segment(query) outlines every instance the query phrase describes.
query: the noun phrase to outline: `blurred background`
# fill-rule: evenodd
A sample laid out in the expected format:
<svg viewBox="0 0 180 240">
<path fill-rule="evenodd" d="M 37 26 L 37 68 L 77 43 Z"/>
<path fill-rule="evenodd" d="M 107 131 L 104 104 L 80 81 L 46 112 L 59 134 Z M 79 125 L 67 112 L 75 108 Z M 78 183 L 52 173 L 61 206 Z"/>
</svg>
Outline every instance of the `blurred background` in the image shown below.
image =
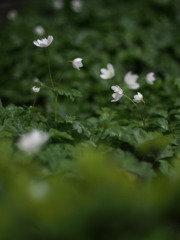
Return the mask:
<svg viewBox="0 0 180 240">
<path fill-rule="evenodd" d="M 180 87 L 180 4 L 178 0 L 48 0 L 0 0 L 0 51 L 1 55 L 0 68 L 0 201 L 0 240 L 112 240 L 180 240 L 180 210 L 179 206 L 180 196 L 179 186 L 180 182 L 179 148 L 180 142 L 180 101 L 179 97 Z M 36 100 L 36 107 L 33 112 L 30 107 L 35 99 L 31 89 L 35 79 L 50 86 L 46 58 L 43 49 L 36 47 L 32 41 L 46 37 L 51 34 L 55 39 L 48 49 L 53 79 L 56 85 L 66 90 L 64 95 L 59 98 L 58 122 L 54 124 L 53 107 L 54 101 L 52 93 L 42 88 Z M 122 103 L 111 105 L 111 85 L 120 85 L 131 98 L 136 92 L 128 89 L 124 82 L 124 75 L 129 71 L 139 75 L 138 81 L 145 99 L 146 109 L 141 106 L 136 110 L 122 98 Z M 35 128 L 49 132 L 51 140 L 36 156 L 26 155 L 17 150 L 16 143 L 20 135 Z M 107 63 L 113 64 L 116 74 L 113 79 L 105 80 L 100 78 L 100 69 L 106 67 Z M 78 57 L 82 58 L 84 66 L 80 72 L 72 68 L 70 61 Z M 145 75 L 150 72 L 154 72 L 157 79 L 155 84 L 150 86 L 145 83 Z M 81 97 L 72 102 L 68 95 L 71 88 L 83 93 Z M 147 115 L 147 126 L 143 126 L 140 116 L 145 110 Z"/>
</svg>

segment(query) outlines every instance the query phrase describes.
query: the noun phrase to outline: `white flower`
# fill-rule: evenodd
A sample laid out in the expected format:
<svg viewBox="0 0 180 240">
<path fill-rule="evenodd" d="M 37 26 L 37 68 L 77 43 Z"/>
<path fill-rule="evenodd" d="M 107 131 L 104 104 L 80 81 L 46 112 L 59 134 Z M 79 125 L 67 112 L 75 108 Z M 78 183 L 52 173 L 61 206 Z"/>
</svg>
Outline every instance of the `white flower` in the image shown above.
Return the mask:
<svg viewBox="0 0 180 240">
<path fill-rule="evenodd" d="M 57 9 L 62 9 L 64 5 L 64 2 L 61 0 L 55 0 L 53 3 L 54 8 Z"/>
<path fill-rule="evenodd" d="M 124 78 L 124 80 L 125 82 L 128 87 L 128 88 L 133 89 L 137 89 L 141 86 L 137 83 L 138 76 L 139 75 L 133 74 L 130 72 L 129 72 L 127 73 L 126 74 Z"/>
<path fill-rule="evenodd" d="M 133 101 L 137 103 L 141 103 L 139 102 L 143 101 L 143 95 L 141 93 L 137 92 L 137 95 L 134 95 L 134 97 Z"/>
<path fill-rule="evenodd" d="M 82 60 L 84 59 L 80 58 L 77 58 L 73 60 L 72 63 L 73 67 L 78 70 L 80 70 L 81 67 L 83 67 Z"/>
<path fill-rule="evenodd" d="M 22 151 L 29 154 L 38 152 L 43 145 L 48 141 L 49 137 L 50 136 L 46 133 L 36 129 L 34 130 L 32 130 L 32 131 L 22 135 L 19 140 L 17 144 L 18 148 Z"/>
<path fill-rule="evenodd" d="M 40 88 L 35 86 L 34 87 L 33 85 L 32 90 L 34 93 L 38 93 L 40 90 Z"/>
<path fill-rule="evenodd" d="M 39 40 L 39 39 L 35 41 L 33 41 L 34 45 L 36 45 L 38 47 L 47 47 L 51 44 L 53 40 L 53 36 L 48 36 L 48 38 L 43 38 L 45 39 Z"/>
<path fill-rule="evenodd" d="M 112 86 L 111 88 L 114 92 L 112 95 L 112 97 L 115 99 L 111 100 L 111 102 L 115 102 L 119 100 L 120 100 L 120 99 L 123 95 L 123 91 L 120 87 L 116 85 L 117 86 Z"/>
<path fill-rule="evenodd" d="M 72 0 L 71 3 L 71 7 L 73 11 L 78 13 L 81 12 L 82 8 L 82 1 L 80 0 Z"/>
<path fill-rule="evenodd" d="M 114 77 L 115 76 L 115 72 L 114 68 L 112 64 L 107 64 L 107 69 L 104 68 L 100 69 L 101 74 L 100 75 L 101 78 L 104 79 L 109 79 Z"/>
<path fill-rule="evenodd" d="M 57 9 L 62 9 L 64 5 L 64 2 L 61 0 L 55 0 L 53 3 L 54 8 Z"/>
<path fill-rule="evenodd" d="M 39 82 L 39 80 L 36 76 L 33 81 L 35 82 Z"/>
<path fill-rule="evenodd" d="M 36 26 L 34 29 L 34 33 L 41 36 L 42 35 L 46 32 L 45 31 L 43 27 L 41 26 Z"/>
<path fill-rule="evenodd" d="M 154 76 L 154 74 L 155 73 L 151 72 L 147 74 L 146 77 L 146 82 L 151 85 L 154 84 L 155 79 L 156 80 Z"/>
<path fill-rule="evenodd" d="M 16 20 L 16 19 L 18 16 L 18 11 L 14 9 L 15 10 L 10 10 L 7 14 L 7 19 L 12 20 L 12 21 Z"/>
</svg>

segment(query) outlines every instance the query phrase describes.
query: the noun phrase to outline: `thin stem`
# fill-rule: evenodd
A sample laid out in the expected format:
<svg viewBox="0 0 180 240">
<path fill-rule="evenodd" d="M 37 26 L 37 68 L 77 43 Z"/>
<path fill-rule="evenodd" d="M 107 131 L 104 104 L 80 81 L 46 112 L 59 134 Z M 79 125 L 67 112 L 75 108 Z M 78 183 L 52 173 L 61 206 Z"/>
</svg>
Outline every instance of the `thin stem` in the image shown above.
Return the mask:
<svg viewBox="0 0 180 240">
<path fill-rule="evenodd" d="M 141 115 L 144 128 L 146 128 L 146 123 L 144 115 L 143 114 Z"/>
<path fill-rule="evenodd" d="M 54 109 L 54 117 L 56 123 L 57 120 L 57 114 L 58 100 L 58 94 L 55 95 Z"/>
<path fill-rule="evenodd" d="M 50 64 L 48 51 L 45 49 L 45 50 L 47 57 L 48 68 L 50 80 L 51 82 L 52 88 L 54 88 L 54 85 L 52 77 Z M 58 94 L 55 94 L 54 107 L 54 120 L 57 121 L 57 112 L 58 98 Z"/>
<path fill-rule="evenodd" d="M 136 106 L 136 105 L 133 100 L 128 97 L 127 95 L 123 94 L 123 96 L 124 96 L 129 100 Z"/>
<path fill-rule="evenodd" d="M 52 88 L 54 88 L 54 85 L 52 77 L 50 64 L 49 57 L 48 49 L 47 51 L 45 48 L 45 50 L 47 57 L 48 68 L 50 80 L 51 82 Z"/>
<path fill-rule="evenodd" d="M 33 107 L 35 107 L 37 96 L 36 98 L 36 94 L 33 102 Z"/>
<path fill-rule="evenodd" d="M 60 87 L 60 86 L 62 79 L 62 74 L 60 74 L 58 86 L 59 89 Z"/>
<path fill-rule="evenodd" d="M 146 108 L 145 101 L 143 99 L 144 107 L 144 111 L 143 109 L 141 116 L 142 114 L 142 119 L 144 127 L 145 129 L 146 127 L 146 119 L 145 115 L 146 111 L 145 112 Z"/>
</svg>

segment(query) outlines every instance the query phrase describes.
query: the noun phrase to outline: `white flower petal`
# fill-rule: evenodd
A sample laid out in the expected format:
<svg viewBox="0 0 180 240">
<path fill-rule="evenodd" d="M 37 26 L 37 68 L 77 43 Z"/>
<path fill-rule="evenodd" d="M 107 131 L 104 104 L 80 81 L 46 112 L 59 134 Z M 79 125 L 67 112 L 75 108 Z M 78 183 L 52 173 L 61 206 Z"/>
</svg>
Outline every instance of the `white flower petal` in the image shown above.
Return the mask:
<svg viewBox="0 0 180 240">
<path fill-rule="evenodd" d="M 39 47 L 39 43 L 37 41 L 33 41 L 34 45 L 35 45 Z"/>
<path fill-rule="evenodd" d="M 18 11 L 14 9 L 10 10 L 7 14 L 7 19 L 11 20 L 12 21 L 16 20 L 18 16 Z"/>
<path fill-rule="evenodd" d="M 72 0 L 71 3 L 71 7 L 73 11 L 78 13 L 81 12 L 82 6 L 82 0 Z"/>
<path fill-rule="evenodd" d="M 47 42 L 49 46 L 51 44 L 53 40 L 53 36 L 48 36 Z"/>
<path fill-rule="evenodd" d="M 128 88 L 130 89 L 134 89 L 134 90 L 139 88 L 141 86 L 137 83 L 133 83 L 135 84 L 127 84 Z"/>
<path fill-rule="evenodd" d="M 137 103 L 141 103 L 139 102 L 143 101 L 143 95 L 142 94 L 138 92 L 136 96 L 135 94 L 134 97 L 133 101 Z"/>
<path fill-rule="evenodd" d="M 64 2 L 61 0 L 55 0 L 53 4 L 54 8 L 57 9 L 62 9 L 64 5 Z"/>
<path fill-rule="evenodd" d="M 33 85 L 32 90 L 34 93 L 38 93 L 40 90 L 40 88 L 35 86 L 34 87 Z"/>
<path fill-rule="evenodd" d="M 82 58 L 77 58 L 73 60 L 72 63 L 73 67 L 78 70 L 80 70 L 81 67 L 83 67 L 82 59 L 83 60 Z"/>
<path fill-rule="evenodd" d="M 106 75 L 107 73 L 108 75 L 108 70 L 104 68 L 100 69 L 100 71 L 101 73 Z"/>
<path fill-rule="evenodd" d="M 116 86 L 112 86 L 111 89 L 116 93 L 123 94 L 123 90 L 117 85 Z"/>
<path fill-rule="evenodd" d="M 134 74 L 131 73 L 133 72 L 130 72 L 126 73 L 126 74 L 124 78 L 124 81 L 128 87 L 128 88 L 133 89 L 137 89 L 141 86 L 137 83 L 138 77 L 138 75 Z"/>
<path fill-rule="evenodd" d="M 44 38 L 41 40 L 37 39 L 39 40 L 33 41 L 34 45 L 38 46 L 39 47 L 47 47 L 52 43 L 53 39 L 53 37 L 52 36 L 48 36 L 48 38 Z"/>
<path fill-rule="evenodd" d="M 154 84 L 155 79 L 156 80 L 154 76 L 154 74 L 155 73 L 151 72 L 147 74 L 146 77 L 146 82 L 151 85 Z"/>
<path fill-rule="evenodd" d="M 22 135 L 19 140 L 17 144 L 17 147 L 22 151 L 29 154 L 38 152 L 43 145 L 48 141 L 49 137 L 50 136 L 46 133 L 36 129 L 34 130 L 32 130 L 32 131 Z"/>
<path fill-rule="evenodd" d="M 104 74 L 100 74 L 100 77 L 103 79 L 109 79 L 109 76 L 108 76 Z"/>
<path fill-rule="evenodd" d="M 112 97 L 115 99 L 111 100 L 111 102 L 115 102 L 119 100 L 120 100 L 120 99 L 123 95 L 123 91 L 117 84 L 116 86 L 112 86 L 111 88 L 114 92 L 112 95 Z"/>
<path fill-rule="evenodd" d="M 34 33 L 38 35 L 43 35 L 45 32 L 44 28 L 41 26 L 36 26 L 34 29 Z"/>
<path fill-rule="evenodd" d="M 108 63 L 110 64 L 107 64 L 107 69 L 104 68 L 100 69 L 100 74 L 101 72 L 100 77 L 103 79 L 110 79 L 115 76 L 115 72 L 112 64 Z"/>
</svg>

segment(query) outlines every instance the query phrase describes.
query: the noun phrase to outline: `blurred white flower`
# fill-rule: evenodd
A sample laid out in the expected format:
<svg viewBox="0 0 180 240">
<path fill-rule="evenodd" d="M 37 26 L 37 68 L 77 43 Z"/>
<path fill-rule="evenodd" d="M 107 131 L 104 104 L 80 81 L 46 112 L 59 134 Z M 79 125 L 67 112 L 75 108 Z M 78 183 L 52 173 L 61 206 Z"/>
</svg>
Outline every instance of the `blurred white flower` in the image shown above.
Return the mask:
<svg viewBox="0 0 180 240">
<path fill-rule="evenodd" d="M 119 100 L 120 100 L 120 99 L 123 95 L 123 91 L 120 87 L 116 85 L 117 86 L 112 86 L 111 89 L 115 92 L 112 94 L 113 100 L 111 100 L 111 102 L 115 102 Z"/>
<path fill-rule="evenodd" d="M 78 70 L 80 70 L 81 67 L 83 67 L 82 59 L 83 60 L 82 58 L 75 58 L 72 62 L 73 67 Z"/>
<path fill-rule="evenodd" d="M 34 33 L 40 36 L 44 34 L 45 32 L 44 28 L 41 26 L 36 26 L 34 29 Z"/>
<path fill-rule="evenodd" d="M 147 74 L 146 77 L 146 82 L 151 85 L 154 84 L 155 79 L 156 80 L 154 76 L 154 74 L 155 73 L 151 72 Z"/>
<path fill-rule="evenodd" d="M 17 19 L 18 15 L 18 11 L 14 9 L 12 10 L 10 10 L 7 14 L 7 19 L 8 19 L 13 21 Z"/>
<path fill-rule="evenodd" d="M 38 152 L 44 144 L 48 141 L 49 137 L 50 136 L 46 133 L 36 129 L 32 130 L 32 131 L 22 135 L 18 141 L 17 146 L 20 150 L 24 152 L 29 154 Z"/>
<path fill-rule="evenodd" d="M 34 93 L 38 93 L 40 90 L 40 88 L 35 86 L 34 87 L 33 85 L 32 90 Z"/>
<path fill-rule="evenodd" d="M 61 0 L 55 0 L 53 3 L 53 7 L 56 9 L 62 9 L 64 6 L 64 2 Z"/>
<path fill-rule="evenodd" d="M 32 198 L 34 198 L 36 200 L 40 200 L 44 198 L 48 194 L 49 190 L 49 184 L 45 183 L 47 182 L 39 181 L 31 181 L 28 186 L 28 192 Z"/>
<path fill-rule="evenodd" d="M 129 72 L 127 73 L 126 74 L 124 78 L 124 80 L 125 82 L 128 87 L 128 88 L 133 89 L 137 89 L 141 86 L 137 83 L 138 76 L 139 75 L 133 74 L 130 72 Z"/>
<path fill-rule="evenodd" d="M 144 103 L 143 99 L 143 95 L 141 93 L 137 92 L 137 95 L 134 95 L 134 97 L 133 101 L 137 103 L 139 103 L 143 101 Z"/>
<path fill-rule="evenodd" d="M 71 7 L 73 11 L 78 13 L 81 12 L 82 8 L 82 0 L 72 0 L 71 3 Z"/>
<path fill-rule="evenodd" d="M 35 77 L 33 81 L 35 82 L 39 82 L 39 78 Z"/>
<path fill-rule="evenodd" d="M 114 68 L 112 64 L 107 64 L 107 69 L 104 68 L 100 69 L 101 74 L 100 75 L 101 78 L 104 79 L 110 79 L 114 77 L 115 76 L 115 72 Z"/>
<path fill-rule="evenodd" d="M 48 36 L 48 38 L 45 38 L 41 40 L 38 39 L 38 40 L 33 41 L 34 45 L 36 45 L 38 47 L 47 47 L 51 44 L 53 40 L 53 36 Z"/>
</svg>

